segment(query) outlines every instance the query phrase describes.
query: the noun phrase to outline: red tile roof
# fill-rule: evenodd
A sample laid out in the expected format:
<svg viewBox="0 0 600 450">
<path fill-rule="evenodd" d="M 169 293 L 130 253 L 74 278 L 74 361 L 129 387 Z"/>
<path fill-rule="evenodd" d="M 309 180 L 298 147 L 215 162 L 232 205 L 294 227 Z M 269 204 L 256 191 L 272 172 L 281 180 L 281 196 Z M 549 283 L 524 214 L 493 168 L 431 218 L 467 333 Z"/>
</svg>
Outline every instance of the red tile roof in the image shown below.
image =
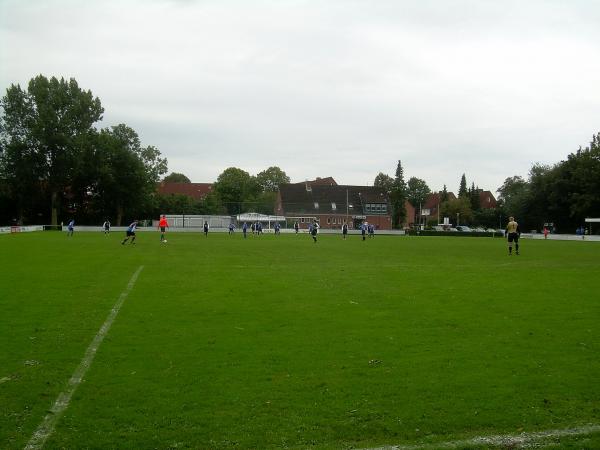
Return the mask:
<svg viewBox="0 0 600 450">
<path fill-rule="evenodd" d="M 206 195 L 212 191 L 212 183 L 169 183 L 162 182 L 158 184 L 157 193 L 166 195 L 173 194 L 180 194 L 189 196 L 197 200 L 203 199 Z"/>
</svg>

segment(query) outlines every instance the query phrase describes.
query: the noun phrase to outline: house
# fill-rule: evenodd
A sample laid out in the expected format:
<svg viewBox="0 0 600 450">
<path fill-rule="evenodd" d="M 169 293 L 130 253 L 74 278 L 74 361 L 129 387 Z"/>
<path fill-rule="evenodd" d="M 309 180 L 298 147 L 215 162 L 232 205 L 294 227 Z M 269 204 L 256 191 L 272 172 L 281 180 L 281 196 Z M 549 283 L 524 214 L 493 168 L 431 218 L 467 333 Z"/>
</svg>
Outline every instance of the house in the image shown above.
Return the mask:
<svg viewBox="0 0 600 450">
<path fill-rule="evenodd" d="M 497 201 L 491 191 L 480 190 L 479 194 L 480 204 L 480 208 L 483 209 L 492 209 L 497 207 Z"/>
<path fill-rule="evenodd" d="M 274 214 L 287 217 L 288 221 L 292 223 L 298 221 L 302 228 L 307 228 L 309 223 L 316 219 L 323 229 L 339 229 L 346 220 L 350 228 L 358 228 L 364 220 L 372 224 L 378 229 L 387 230 L 392 228 L 391 208 L 388 196 L 381 188 L 370 186 L 338 185 L 333 178 L 329 177 L 300 183 L 280 185 Z"/>
<path fill-rule="evenodd" d="M 212 190 L 212 183 L 180 183 L 160 182 L 157 187 L 157 193 L 164 195 L 168 195 L 177 194 L 186 195 L 196 200 L 203 200 Z"/>
<path fill-rule="evenodd" d="M 440 206 L 442 202 L 441 196 L 442 192 L 435 192 L 429 194 L 426 199 L 425 203 L 423 207 L 423 212 L 427 214 L 428 218 L 438 218 L 440 213 Z M 451 192 L 447 192 L 447 200 L 457 200 L 455 194 Z"/>
</svg>

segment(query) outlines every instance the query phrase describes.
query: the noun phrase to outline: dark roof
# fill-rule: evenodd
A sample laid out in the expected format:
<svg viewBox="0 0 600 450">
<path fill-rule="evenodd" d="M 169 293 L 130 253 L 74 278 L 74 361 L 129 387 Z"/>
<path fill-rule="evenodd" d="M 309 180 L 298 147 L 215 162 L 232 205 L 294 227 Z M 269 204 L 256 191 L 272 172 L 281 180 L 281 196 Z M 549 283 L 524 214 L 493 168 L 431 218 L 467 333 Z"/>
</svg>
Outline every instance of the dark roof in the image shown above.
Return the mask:
<svg viewBox="0 0 600 450">
<path fill-rule="evenodd" d="M 363 205 L 369 203 L 383 203 L 388 204 L 388 198 L 382 189 L 370 186 L 326 185 L 311 185 L 307 188 L 305 183 L 279 185 L 279 189 L 282 211 L 278 212 L 287 214 L 294 213 L 309 213 L 313 214 L 334 213 L 341 214 L 346 212 L 346 204 L 348 203 L 348 213 L 363 213 Z M 334 210 L 332 204 L 336 204 Z"/>
<path fill-rule="evenodd" d="M 173 194 L 180 194 L 189 196 L 197 200 L 203 199 L 206 195 L 212 191 L 212 183 L 170 183 L 161 182 L 158 186 L 157 193 L 166 195 Z"/>
<path fill-rule="evenodd" d="M 314 180 L 307 180 L 302 182 L 296 183 L 294 184 L 307 184 L 312 186 L 317 185 L 321 185 L 336 186 L 338 185 L 334 178 L 332 177 L 326 177 L 324 178 L 318 177 Z"/>
</svg>

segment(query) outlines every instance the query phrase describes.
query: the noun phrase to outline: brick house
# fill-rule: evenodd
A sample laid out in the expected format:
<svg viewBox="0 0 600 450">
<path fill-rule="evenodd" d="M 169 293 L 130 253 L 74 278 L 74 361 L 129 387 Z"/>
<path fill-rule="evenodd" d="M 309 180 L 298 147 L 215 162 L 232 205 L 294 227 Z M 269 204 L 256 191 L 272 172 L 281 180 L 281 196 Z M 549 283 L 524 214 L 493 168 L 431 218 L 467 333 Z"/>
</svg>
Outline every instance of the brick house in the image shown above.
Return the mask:
<svg viewBox="0 0 600 450">
<path fill-rule="evenodd" d="M 367 221 L 372 224 L 378 229 L 387 230 L 392 229 L 392 221 L 390 204 L 388 196 L 382 189 L 371 186 L 338 185 L 333 178 L 329 177 L 306 182 L 280 185 L 275 208 L 275 214 L 288 217 L 289 226 L 297 220 L 302 228 L 307 228 L 309 223 L 316 218 L 323 229 L 339 229 L 346 220 L 350 228 L 358 228 L 363 221 Z M 408 204 L 412 210 L 412 216 L 414 216 L 414 208 Z M 407 210 L 407 217 L 411 217 L 411 212 Z"/>
</svg>

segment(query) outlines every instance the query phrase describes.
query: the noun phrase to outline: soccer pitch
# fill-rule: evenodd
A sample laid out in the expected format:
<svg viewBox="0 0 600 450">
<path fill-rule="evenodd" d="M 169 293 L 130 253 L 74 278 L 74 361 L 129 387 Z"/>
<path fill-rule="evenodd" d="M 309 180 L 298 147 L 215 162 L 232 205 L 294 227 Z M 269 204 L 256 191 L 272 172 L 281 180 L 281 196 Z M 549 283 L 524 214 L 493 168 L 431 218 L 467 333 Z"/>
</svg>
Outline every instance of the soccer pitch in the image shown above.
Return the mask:
<svg viewBox="0 0 600 450">
<path fill-rule="evenodd" d="M 124 234 L 76 233 L 72 239 L 57 231 L 1 236 L 2 255 L 0 275 L 0 448 L 24 449 L 86 356 L 86 351 L 120 299 L 124 301 L 75 391 L 47 437 L 44 448 L 366 448 L 397 445 L 412 448 L 487 448 L 473 437 L 549 433 L 535 444 L 575 448 L 600 448 L 600 243 L 522 240 L 520 256 L 509 256 L 503 239 L 381 236 L 362 242 L 359 236 L 321 235 L 315 245 L 307 234 L 249 236 L 220 234 L 169 233 L 168 244 L 159 244 L 159 233 L 140 232 L 135 245 L 119 245 Z M 573 435 L 551 434 L 557 430 L 576 430 Z"/>
</svg>

